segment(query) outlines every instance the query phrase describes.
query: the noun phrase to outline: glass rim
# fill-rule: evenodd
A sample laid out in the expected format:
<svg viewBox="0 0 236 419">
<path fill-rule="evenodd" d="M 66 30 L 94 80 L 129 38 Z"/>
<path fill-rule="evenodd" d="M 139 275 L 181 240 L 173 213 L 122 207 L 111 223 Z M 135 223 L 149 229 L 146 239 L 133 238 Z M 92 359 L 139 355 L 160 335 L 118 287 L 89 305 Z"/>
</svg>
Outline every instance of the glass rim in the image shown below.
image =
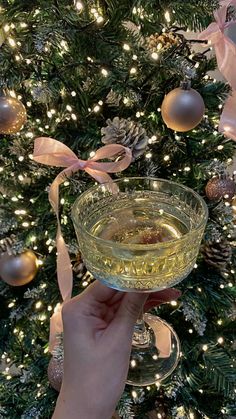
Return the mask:
<svg viewBox="0 0 236 419">
<path fill-rule="evenodd" d="M 129 176 L 114 180 L 112 180 L 112 183 L 116 183 L 126 180 L 124 179 L 141 180 L 146 180 L 159 181 L 163 183 L 167 183 L 178 186 L 187 192 L 189 192 L 201 203 L 204 213 L 196 227 L 192 228 L 185 234 L 179 238 L 166 241 L 167 242 L 159 242 L 151 244 L 134 244 L 114 242 L 110 240 L 99 237 L 92 234 L 81 224 L 79 226 L 80 229 L 87 235 L 101 244 L 105 244 L 113 247 L 125 249 L 130 249 L 132 247 L 133 250 L 153 250 L 159 248 L 166 248 L 175 243 L 179 243 L 198 231 L 206 224 L 209 212 L 208 207 L 206 203 L 202 197 L 196 192 L 192 189 L 184 185 L 174 181 L 166 179 L 161 178 L 149 177 L 145 176 L 141 177 L 136 176 L 136 177 Z M 109 185 L 109 182 L 103 182 L 105 183 L 100 183 L 89 188 L 76 198 L 71 211 L 73 223 L 78 227 L 78 223 L 77 224 L 76 220 L 75 212 L 78 205 L 78 202 L 84 198 L 84 196 L 89 195 L 92 191 L 97 189 L 105 185 Z"/>
</svg>

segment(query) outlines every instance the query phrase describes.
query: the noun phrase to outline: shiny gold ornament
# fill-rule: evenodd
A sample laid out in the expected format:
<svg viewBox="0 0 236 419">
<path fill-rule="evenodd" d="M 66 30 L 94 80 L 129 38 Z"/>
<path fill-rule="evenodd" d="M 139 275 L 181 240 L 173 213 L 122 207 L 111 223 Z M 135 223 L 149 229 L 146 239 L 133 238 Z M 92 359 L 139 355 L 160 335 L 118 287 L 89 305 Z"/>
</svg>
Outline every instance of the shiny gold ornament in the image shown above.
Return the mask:
<svg viewBox="0 0 236 419">
<path fill-rule="evenodd" d="M 165 96 L 161 109 L 162 117 L 166 125 L 173 130 L 181 132 L 185 132 L 190 130 L 196 127 L 200 122 L 204 114 L 205 108 L 204 102 L 200 94 L 195 90 L 191 88 L 187 83 L 183 83 L 181 87 L 175 89 L 170 92 Z"/>
<path fill-rule="evenodd" d="M 63 375 L 63 361 L 54 357 L 52 357 L 49 363 L 48 368 L 48 379 L 50 384 L 55 390 L 59 392 L 61 388 Z"/>
<path fill-rule="evenodd" d="M 207 196 L 209 200 L 213 201 L 217 201 L 223 198 L 231 200 L 234 196 L 236 193 L 236 186 L 234 180 L 228 177 L 223 176 L 225 177 L 214 177 L 208 181 L 205 191 Z"/>
<path fill-rule="evenodd" d="M 35 276 L 37 272 L 38 268 L 38 263 L 37 258 L 33 251 L 28 250 L 18 255 L 11 255 L 4 253 L 0 258 L 0 278 L 5 282 L 13 286 L 21 286 L 26 284 L 30 282 Z"/>
<path fill-rule="evenodd" d="M 27 115 L 26 109 L 22 103 L 17 99 L 10 96 L 4 96 L 3 94 L 0 98 L 0 134 L 14 134 L 18 132 L 26 121 Z"/>
</svg>

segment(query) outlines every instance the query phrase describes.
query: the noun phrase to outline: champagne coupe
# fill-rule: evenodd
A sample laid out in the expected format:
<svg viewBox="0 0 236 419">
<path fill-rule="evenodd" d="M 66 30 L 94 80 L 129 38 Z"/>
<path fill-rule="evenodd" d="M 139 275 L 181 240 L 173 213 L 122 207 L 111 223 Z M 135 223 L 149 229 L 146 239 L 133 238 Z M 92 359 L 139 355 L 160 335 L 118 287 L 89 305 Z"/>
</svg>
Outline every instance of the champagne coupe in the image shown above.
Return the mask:
<svg viewBox="0 0 236 419">
<path fill-rule="evenodd" d="M 104 184 L 95 186 L 85 192 L 75 201 L 72 211 L 72 217 L 81 251 L 86 267 L 94 276 L 107 286 L 121 291 L 132 292 L 150 292 L 162 290 L 171 287 L 184 279 L 194 267 L 207 220 L 208 212 L 204 200 L 194 191 L 184 186 L 174 182 L 162 179 L 134 177 L 135 178 L 123 178 L 110 184 Z M 170 325 L 158 317 L 150 314 L 140 315 L 134 330 L 133 341 L 127 383 L 138 386 L 154 384 L 166 378 L 175 368 L 178 362 L 180 349 L 178 337 Z"/>
</svg>

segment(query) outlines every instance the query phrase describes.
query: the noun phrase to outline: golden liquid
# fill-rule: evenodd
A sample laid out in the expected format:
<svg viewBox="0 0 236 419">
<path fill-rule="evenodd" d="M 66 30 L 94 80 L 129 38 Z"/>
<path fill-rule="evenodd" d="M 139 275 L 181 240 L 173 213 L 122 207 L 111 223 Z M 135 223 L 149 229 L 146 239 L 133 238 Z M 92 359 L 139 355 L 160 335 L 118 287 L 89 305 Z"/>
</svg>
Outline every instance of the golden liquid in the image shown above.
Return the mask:
<svg viewBox="0 0 236 419">
<path fill-rule="evenodd" d="M 161 207 L 158 202 L 152 201 L 147 198 L 139 199 L 128 199 L 122 199 L 122 206 L 118 208 L 116 202 L 108 203 L 106 209 L 98 212 L 98 217 L 93 217 L 89 227 L 91 240 L 87 238 L 85 243 L 80 239 L 81 248 L 87 267 L 95 277 L 101 280 L 111 287 L 123 290 L 150 291 L 166 288 L 183 279 L 192 269 L 197 256 L 200 238 L 191 243 L 188 236 L 184 239 L 190 228 L 186 223 L 186 218 L 181 219 L 181 211 L 173 213 L 173 206 L 165 205 Z M 106 240 L 106 242 L 92 239 L 92 236 Z"/>
</svg>

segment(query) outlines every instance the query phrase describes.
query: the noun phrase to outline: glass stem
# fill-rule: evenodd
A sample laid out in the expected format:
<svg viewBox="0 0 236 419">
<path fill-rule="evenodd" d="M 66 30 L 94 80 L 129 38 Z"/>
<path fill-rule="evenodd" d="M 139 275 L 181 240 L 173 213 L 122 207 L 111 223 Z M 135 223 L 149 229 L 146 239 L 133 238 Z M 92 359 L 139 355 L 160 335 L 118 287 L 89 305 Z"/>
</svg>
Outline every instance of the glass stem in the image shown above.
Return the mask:
<svg viewBox="0 0 236 419">
<path fill-rule="evenodd" d="M 144 317 L 143 308 L 140 313 L 137 321 L 134 327 L 134 332 L 133 336 L 132 345 L 138 347 L 145 347 L 149 346 L 150 340 L 151 339 L 150 336 L 149 330 L 147 329 L 146 324 L 144 320 Z"/>
</svg>

